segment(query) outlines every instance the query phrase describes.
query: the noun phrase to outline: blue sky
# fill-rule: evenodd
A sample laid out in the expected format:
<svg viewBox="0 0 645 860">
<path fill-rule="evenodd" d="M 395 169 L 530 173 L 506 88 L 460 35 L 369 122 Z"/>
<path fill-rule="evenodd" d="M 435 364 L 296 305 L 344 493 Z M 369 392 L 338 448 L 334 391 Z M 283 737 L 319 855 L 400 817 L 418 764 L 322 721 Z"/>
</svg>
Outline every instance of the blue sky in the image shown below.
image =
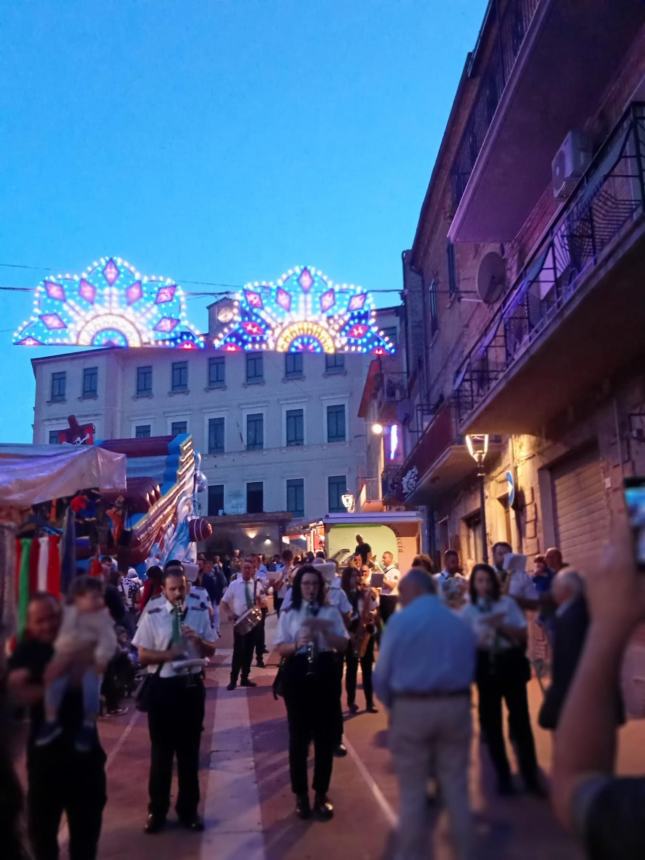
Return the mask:
<svg viewBox="0 0 645 860">
<path fill-rule="evenodd" d="M 113 254 L 127 258 L 143 272 L 179 279 L 233 283 L 276 278 L 290 266 L 306 262 L 323 269 L 333 280 L 355 282 L 375 291 L 401 287 L 400 254 L 412 241 L 419 210 L 467 51 L 474 47 L 486 0 L 114 0 L 0 0 L 0 263 L 79 272 L 100 255 Z M 0 292 L 0 441 L 30 441 L 34 387 L 30 358 L 45 352 L 11 346 L 12 332 L 31 310 L 30 294 Z M 45 270 L 0 267 L 0 285 L 35 287 Z M 191 299 L 188 314 L 199 327 L 205 325 L 205 300 Z M 380 305 L 396 303 L 397 294 L 378 294 Z"/>
</svg>

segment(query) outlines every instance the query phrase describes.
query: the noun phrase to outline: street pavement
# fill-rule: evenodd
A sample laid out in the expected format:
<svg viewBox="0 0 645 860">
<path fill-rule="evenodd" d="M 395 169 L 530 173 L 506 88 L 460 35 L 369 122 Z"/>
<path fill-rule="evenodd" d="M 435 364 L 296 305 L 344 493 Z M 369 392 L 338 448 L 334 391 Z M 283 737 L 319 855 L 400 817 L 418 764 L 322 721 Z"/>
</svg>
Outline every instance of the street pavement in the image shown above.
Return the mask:
<svg viewBox="0 0 645 860">
<path fill-rule="evenodd" d="M 254 669 L 252 675 L 259 687 L 226 691 L 231 655 L 231 632 L 226 628 L 217 655 L 207 673 L 207 702 L 201 758 L 201 783 L 206 832 L 196 835 L 179 829 L 171 818 L 167 830 L 151 837 L 142 833 L 146 812 L 149 744 L 145 716 L 132 707 L 124 717 L 101 720 L 100 731 L 107 755 L 108 799 L 99 855 L 102 860 L 151 857 L 155 860 L 216 860 L 346 860 L 370 860 L 391 857 L 397 812 L 397 787 L 387 747 L 387 718 L 382 709 L 376 716 L 362 712 L 345 722 L 348 757 L 336 760 L 330 794 L 337 812 L 332 822 L 301 821 L 294 816 L 287 757 L 287 727 L 283 700 L 274 700 L 271 687 L 278 661 L 273 653 L 266 669 Z M 556 822 L 546 801 L 521 794 L 513 798 L 497 798 L 486 750 L 475 735 L 472 746 L 470 785 L 477 821 L 478 859 L 575 860 L 583 855 Z M 632 722 L 622 730 L 618 763 L 623 773 L 645 772 L 645 728 L 643 722 Z M 445 813 L 429 810 L 430 819 L 438 818 L 432 839 L 432 856 L 441 860 L 452 858 Z M 551 753 L 551 735 L 535 727 L 540 764 L 548 772 Z M 534 681 L 530 690 L 532 711 L 535 715 L 542 694 Z M 363 704 L 360 690 L 357 703 Z M 269 617 L 270 631 L 275 621 Z"/>
</svg>

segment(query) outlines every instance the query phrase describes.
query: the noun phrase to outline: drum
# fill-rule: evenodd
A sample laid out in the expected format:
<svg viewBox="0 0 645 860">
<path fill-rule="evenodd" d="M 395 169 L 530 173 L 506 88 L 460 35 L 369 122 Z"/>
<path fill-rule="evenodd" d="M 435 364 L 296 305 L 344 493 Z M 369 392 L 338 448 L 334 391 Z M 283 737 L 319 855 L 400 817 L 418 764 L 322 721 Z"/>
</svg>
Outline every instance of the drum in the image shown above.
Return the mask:
<svg viewBox="0 0 645 860">
<path fill-rule="evenodd" d="M 252 631 L 262 620 L 262 612 L 260 608 L 256 606 L 250 608 L 240 616 L 234 625 L 234 631 L 239 635 L 245 635 Z"/>
</svg>

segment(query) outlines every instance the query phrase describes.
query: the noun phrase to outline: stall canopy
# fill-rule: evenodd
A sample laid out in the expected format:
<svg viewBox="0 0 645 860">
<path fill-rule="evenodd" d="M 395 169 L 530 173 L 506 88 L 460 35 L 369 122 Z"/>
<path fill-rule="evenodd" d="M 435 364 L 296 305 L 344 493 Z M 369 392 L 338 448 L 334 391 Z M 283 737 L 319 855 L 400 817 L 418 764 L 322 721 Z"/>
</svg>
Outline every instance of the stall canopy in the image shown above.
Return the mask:
<svg viewBox="0 0 645 860">
<path fill-rule="evenodd" d="M 126 458 L 124 454 L 112 452 L 95 446 L 0 445 L 0 504 L 21 508 L 26 508 L 38 503 L 73 495 L 80 490 L 96 488 L 102 491 L 115 490 L 120 491 L 126 489 Z"/>
</svg>

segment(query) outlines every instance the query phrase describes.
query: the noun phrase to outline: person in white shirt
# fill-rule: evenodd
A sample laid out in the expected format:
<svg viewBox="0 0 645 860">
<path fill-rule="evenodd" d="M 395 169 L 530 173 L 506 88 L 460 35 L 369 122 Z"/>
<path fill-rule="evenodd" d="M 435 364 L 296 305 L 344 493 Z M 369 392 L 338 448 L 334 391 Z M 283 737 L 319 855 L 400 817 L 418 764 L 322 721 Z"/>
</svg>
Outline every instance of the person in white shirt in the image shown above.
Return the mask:
<svg viewBox="0 0 645 860">
<path fill-rule="evenodd" d="M 320 820 L 329 820 L 333 815 L 333 806 L 327 796 L 332 773 L 334 748 L 336 740 L 336 715 L 338 704 L 338 654 L 345 652 L 349 635 L 338 609 L 325 603 L 325 585 L 319 566 L 305 565 L 299 569 L 294 579 L 291 606 L 281 612 L 275 642 L 278 651 L 286 660 L 283 668 L 284 694 L 289 726 L 289 759 L 292 791 L 297 797 L 296 813 L 304 819 L 312 815 L 308 790 L 307 763 L 309 744 L 313 740 L 315 752 L 313 787 L 315 792 L 314 813 Z"/>
<path fill-rule="evenodd" d="M 260 583 L 254 578 L 254 565 L 253 560 L 248 558 L 243 561 L 240 577 L 231 581 L 222 599 L 220 607 L 230 621 L 235 622 L 250 609 L 255 606 L 260 606 L 264 596 L 264 592 Z M 235 690 L 241 672 L 241 686 L 250 687 L 256 687 L 256 683 L 249 678 L 253 653 L 257 638 L 256 627 L 245 634 L 241 633 L 234 629 L 234 643 L 230 681 L 227 690 Z"/>
<path fill-rule="evenodd" d="M 382 556 L 382 566 L 384 578 L 380 598 L 380 608 L 381 618 L 384 625 L 396 609 L 398 601 L 398 586 L 401 576 L 400 572 L 394 562 L 393 552 L 385 551 Z"/>
<path fill-rule="evenodd" d="M 434 578 L 438 594 L 444 603 L 454 609 L 461 608 L 467 599 L 468 581 L 461 573 L 461 565 L 458 552 L 453 549 L 446 549 L 443 554 L 443 568 Z"/>
<path fill-rule="evenodd" d="M 293 552 L 287 548 L 282 554 L 282 561 L 283 565 L 279 576 L 274 582 L 274 604 L 276 612 L 279 617 L 284 600 L 291 586 L 291 580 L 294 572 L 293 559 Z"/>
<path fill-rule="evenodd" d="M 177 757 L 178 787 L 176 810 L 181 824 L 190 830 L 201 831 L 204 825 L 197 812 L 200 797 L 198 777 L 200 740 L 204 716 L 205 696 L 203 668 L 198 659 L 182 660 L 185 656 L 204 657 L 214 654 L 213 632 L 206 609 L 185 603 L 187 587 L 182 569 L 175 567 L 165 571 L 162 582 L 163 602 L 158 601 L 142 615 L 132 643 L 138 648 L 140 662 L 148 668 L 150 689 L 148 723 L 151 743 L 150 788 L 149 812 L 145 833 L 156 833 L 164 827 L 169 807 L 173 759 Z"/>
</svg>

